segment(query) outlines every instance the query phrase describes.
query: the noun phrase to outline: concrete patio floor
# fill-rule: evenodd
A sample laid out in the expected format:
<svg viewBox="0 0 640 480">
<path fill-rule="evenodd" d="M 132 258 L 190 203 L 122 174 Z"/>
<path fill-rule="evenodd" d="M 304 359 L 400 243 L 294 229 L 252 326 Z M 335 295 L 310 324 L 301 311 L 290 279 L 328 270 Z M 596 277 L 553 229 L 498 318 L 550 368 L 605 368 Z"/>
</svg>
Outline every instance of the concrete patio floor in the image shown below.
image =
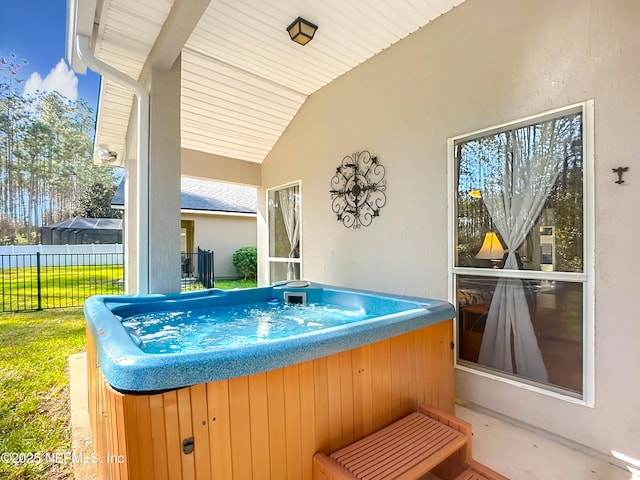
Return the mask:
<svg viewBox="0 0 640 480">
<path fill-rule="evenodd" d="M 456 415 L 473 425 L 473 455 L 475 459 L 487 465 L 513 480 L 628 480 L 637 479 L 629 472 L 562 444 L 550 437 L 529 430 L 463 405 L 456 405 Z"/>
<path fill-rule="evenodd" d="M 88 409 L 87 368 L 86 352 L 75 354 L 70 356 L 68 360 L 70 383 L 71 425 L 72 427 L 72 451 L 74 455 L 83 458 L 91 458 L 90 456 L 94 451 Z M 74 462 L 74 472 L 76 480 L 97 480 L 97 475 L 96 466 L 89 462 Z"/>
<path fill-rule="evenodd" d="M 456 415 L 473 424 L 473 454 L 475 459 L 500 472 L 513 480 L 640 480 L 640 478 L 622 469 L 564 445 L 547 436 L 531 431 L 465 405 L 456 404 Z M 84 458 L 91 458 L 93 450 L 87 403 L 86 354 L 80 353 L 69 357 L 72 435 L 72 450 L 75 455 L 84 454 Z M 80 480 L 97 480 L 95 464 L 87 463 L 74 463 L 75 479 Z M 437 480 L 432 474 L 423 480 Z"/>
</svg>

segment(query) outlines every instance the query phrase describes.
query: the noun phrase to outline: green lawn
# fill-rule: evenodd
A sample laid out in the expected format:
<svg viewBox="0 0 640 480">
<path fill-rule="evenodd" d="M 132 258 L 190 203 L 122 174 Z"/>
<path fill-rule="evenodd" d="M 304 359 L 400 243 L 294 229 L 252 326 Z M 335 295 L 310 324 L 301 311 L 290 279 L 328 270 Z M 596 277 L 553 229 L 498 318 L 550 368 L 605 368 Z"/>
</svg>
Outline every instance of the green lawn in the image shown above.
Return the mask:
<svg viewBox="0 0 640 480">
<path fill-rule="evenodd" d="M 6 454 L 0 458 L 0 479 L 72 479 L 72 467 L 71 463 L 38 462 L 36 454 L 43 458 L 46 454 L 71 452 L 69 402 L 67 368 L 67 357 L 84 349 L 85 340 L 83 315 L 80 308 L 62 310 L 60 309 L 37 312 L 10 314 L 0 314 L 0 454 Z M 16 454 L 7 458 L 7 453 Z"/>
<path fill-rule="evenodd" d="M 228 290 L 236 288 L 247 288 L 256 287 L 256 280 L 215 280 L 215 287 L 218 288 Z"/>
<path fill-rule="evenodd" d="M 36 461 L 38 454 L 42 460 L 47 455 L 58 454 L 61 459 L 72 456 L 67 365 L 68 356 L 83 350 L 85 345 L 84 318 L 81 308 L 70 308 L 21 313 L 0 313 L 0 480 L 30 479 L 37 480 L 71 480 L 73 476 L 71 462 Z M 226 289 L 254 287 L 256 282 L 246 281 L 216 281 L 216 287 Z M 31 459 L 31 465 L 24 462 Z M 7 457 L 6 453 L 15 455 Z"/>
</svg>

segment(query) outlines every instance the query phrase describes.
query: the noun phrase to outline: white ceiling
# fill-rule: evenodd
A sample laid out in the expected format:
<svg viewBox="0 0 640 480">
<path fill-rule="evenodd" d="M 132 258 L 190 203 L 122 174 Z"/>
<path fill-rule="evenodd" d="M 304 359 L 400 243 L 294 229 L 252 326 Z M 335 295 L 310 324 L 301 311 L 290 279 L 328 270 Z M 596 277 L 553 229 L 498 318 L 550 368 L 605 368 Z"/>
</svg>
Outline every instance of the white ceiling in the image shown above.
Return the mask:
<svg viewBox="0 0 640 480">
<path fill-rule="evenodd" d="M 182 50 L 182 147 L 252 162 L 262 162 L 307 97 L 320 88 L 462 2 L 463 0 L 265 0 L 211 0 Z M 130 76 L 137 79 L 173 7 L 188 0 L 166 0 L 105 0 L 98 2 L 94 40 L 96 56 Z M 107 146 L 124 158 L 125 142 L 133 98 L 130 91 L 104 78 L 101 86 L 95 146 Z M 286 27 L 298 15 L 319 26 L 314 39 L 304 47 L 289 40 Z M 130 159 L 136 152 L 129 152 Z"/>
</svg>

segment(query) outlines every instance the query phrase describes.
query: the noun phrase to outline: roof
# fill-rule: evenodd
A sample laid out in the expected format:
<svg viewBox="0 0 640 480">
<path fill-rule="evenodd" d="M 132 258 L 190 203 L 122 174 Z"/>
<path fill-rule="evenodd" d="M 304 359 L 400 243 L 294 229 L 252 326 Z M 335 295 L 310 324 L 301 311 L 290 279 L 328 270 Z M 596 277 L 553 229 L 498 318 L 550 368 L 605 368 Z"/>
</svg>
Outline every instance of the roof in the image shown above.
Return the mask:
<svg viewBox="0 0 640 480">
<path fill-rule="evenodd" d="M 168 69 L 181 54 L 181 148 L 252 162 L 262 163 L 309 95 L 460 4 L 464 0 L 368 0 L 364 2 L 333 0 L 298 2 L 287 0 L 256 1 L 252 0 L 153 0 L 98 0 L 85 28 L 92 32 L 91 47 L 96 57 L 137 81 L 150 66 Z M 133 102 L 133 92 L 106 76 L 101 83 L 95 144 L 117 152 L 117 162 L 135 158 L 136 151 L 126 151 L 128 128 Z M 285 28 L 298 15 L 319 26 L 312 41 L 303 47 L 291 41 Z M 76 28 L 73 24 L 67 27 L 71 35 Z"/>
<path fill-rule="evenodd" d="M 79 232 L 85 230 L 122 230 L 122 219 L 102 218 L 94 218 L 76 217 L 58 223 L 44 226 L 43 228 L 47 228 L 53 230 L 70 230 Z"/>
<path fill-rule="evenodd" d="M 220 182 L 216 182 L 182 176 L 181 181 L 181 210 L 236 213 L 255 214 L 257 210 L 257 188 Z M 115 208 L 124 208 L 124 179 L 118 187 L 112 199 L 111 206 Z"/>
</svg>

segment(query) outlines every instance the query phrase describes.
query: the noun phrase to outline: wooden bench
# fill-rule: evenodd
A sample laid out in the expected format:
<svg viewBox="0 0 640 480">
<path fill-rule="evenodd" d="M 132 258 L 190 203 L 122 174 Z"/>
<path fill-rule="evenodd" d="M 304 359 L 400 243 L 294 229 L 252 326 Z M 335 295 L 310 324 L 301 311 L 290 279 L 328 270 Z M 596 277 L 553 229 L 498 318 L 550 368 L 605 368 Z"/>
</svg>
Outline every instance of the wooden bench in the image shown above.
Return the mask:
<svg viewBox="0 0 640 480">
<path fill-rule="evenodd" d="M 428 472 L 433 471 L 444 480 L 509 480 L 471 458 L 471 424 L 426 405 L 421 405 L 418 412 L 411 413 L 390 425 L 328 455 L 318 451 L 314 456 L 314 480 L 416 480 Z"/>
</svg>

